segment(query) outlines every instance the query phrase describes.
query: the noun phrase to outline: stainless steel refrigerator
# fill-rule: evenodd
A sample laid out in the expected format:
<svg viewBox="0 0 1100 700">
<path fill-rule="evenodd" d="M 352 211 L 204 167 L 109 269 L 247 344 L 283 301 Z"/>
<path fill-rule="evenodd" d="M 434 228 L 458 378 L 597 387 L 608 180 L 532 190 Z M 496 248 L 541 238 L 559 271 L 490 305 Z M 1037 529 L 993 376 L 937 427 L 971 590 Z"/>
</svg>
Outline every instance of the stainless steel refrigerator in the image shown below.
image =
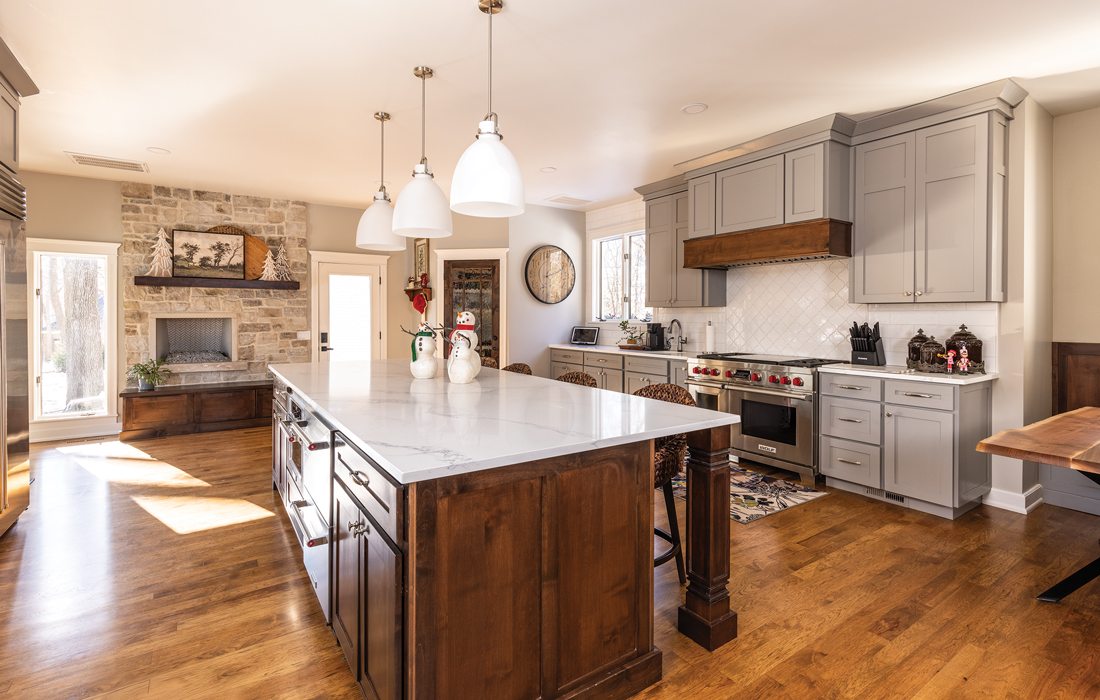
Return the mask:
<svg viewBox="0 0 1100 700">
<path fill-rule="evenodd" d="M 26 202 L 25 189 L 16 178 L 0 166 L 0 447 L 0 535 L 6 532 L 30 504 L 29 430 L 28 319 L 26 240 L 25 231 Z"/>
</svg>

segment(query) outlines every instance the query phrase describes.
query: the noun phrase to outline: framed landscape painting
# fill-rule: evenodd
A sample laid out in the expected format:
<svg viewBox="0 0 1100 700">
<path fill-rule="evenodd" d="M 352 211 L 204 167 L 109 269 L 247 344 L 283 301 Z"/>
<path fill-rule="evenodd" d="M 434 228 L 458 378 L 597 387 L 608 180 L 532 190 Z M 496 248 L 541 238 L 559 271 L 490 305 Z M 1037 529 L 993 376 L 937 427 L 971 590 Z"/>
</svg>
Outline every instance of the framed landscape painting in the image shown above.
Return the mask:
<svg viewBox="0 0 1100 700">
<path fill-rule="evenodd" d="M 203 232 L 177 229 L 173 233 L 173 251 L 172 256 L 174 277 L 245 279 L 244 253 L 245 237 L 240 234 Z"/>
</svg>

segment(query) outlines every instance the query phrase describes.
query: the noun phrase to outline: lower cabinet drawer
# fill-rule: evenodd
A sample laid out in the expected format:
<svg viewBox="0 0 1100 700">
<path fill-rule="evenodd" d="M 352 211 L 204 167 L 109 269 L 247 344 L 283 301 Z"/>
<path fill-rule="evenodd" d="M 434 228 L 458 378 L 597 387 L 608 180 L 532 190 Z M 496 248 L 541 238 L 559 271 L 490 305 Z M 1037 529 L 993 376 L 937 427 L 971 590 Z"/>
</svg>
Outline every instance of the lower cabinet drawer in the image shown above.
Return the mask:
<svg viewBox="0 0 1100 700">
<path fill-rule="evenodd" d="M 825 396 L 821 398 L 820 417 L 821 423 L 820 434 L 877 445 L 881 444 L 882 407 L 879 403 Z"/>
<path fill-rule="evenodd" d="M 652 375 L 667 375 L 669 362 L 661 358 L 651 358 L 626 355 L 624 358 L 624 367 L 627 372 L 633 372 Z"/>
<path fill-rule="evenodd" d="M 882 488 L 881 455 L 879 447 L 830 437 L 823 435 L 820 439 L 820 471 L 827 476 L 874 488 Z"/>
<path fill-rule="evenodd" d="M 886 380 L 885 385 L 885 395 L 884 399 L 886 403 L 941 410 L 954 410 L 954 399 L 955 388 L 953 385 L 905 380 Z"/>
<path fill-rule="evenodd" d="M 192 419 L 190 403 L 190 397 L 186 394 L 162 395 L 153 395 L 149 396 L 133 397 L 124 400 L 124 426 L 127 430 L 159 427 L 169 425 L 181 425 L 191 423 Z"/>
<path fill-rule="evenodd" d="M 567 350 L 552 348 L 550 352 L 550 359 L 552 363 L 560 363 L 583 364 L 583 352 L 578 350 Z"/>
<path fill-rule="evenodd" d="M 403 487 L 397 484 L 368 458 L 347 442 L 342 433 L 336 432 L 334 436 L 334 475 L 390 538 L 395 543 L 402 542 L 403 506 Z"/>
<path fill-rule="evenodd" d="M 618 369 L 622 369 L 623 365 L 623 355 L 604 353 L 584 352 L 584 363 L 585 367 L 595 368 Z"/>
<path fill-rule="evenodd" d="M 254 389 L 235 391 L 227 391 L 207 394 L 199 393 L 195 395 L 195 421 L 201 423 L 210 423 L 239 420 L 246 420 L 256 417 L 257 398 Z"/>
</svg>

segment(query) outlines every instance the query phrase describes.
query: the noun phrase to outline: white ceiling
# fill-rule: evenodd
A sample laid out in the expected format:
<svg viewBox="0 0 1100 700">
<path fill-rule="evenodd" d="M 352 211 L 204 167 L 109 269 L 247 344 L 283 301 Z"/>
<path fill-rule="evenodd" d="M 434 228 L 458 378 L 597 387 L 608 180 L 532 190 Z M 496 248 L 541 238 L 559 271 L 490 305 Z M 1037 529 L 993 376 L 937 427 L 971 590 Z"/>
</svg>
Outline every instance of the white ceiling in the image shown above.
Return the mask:
<svg viewBox="0 0 1100 700">
<path fill-rule="evenodd" d="M 485 109 L 486 16 L 476 10 L 476 0 L 321 0 L 180 0 L 4 0 L 0 5 L 0 33 L 43 91 L 24 102 L 23 169 L 280 196 L 351 206 L 367 205 L 378 183 L 378 129 L 370 114 L 383 108 L 394 115 L 387 129 L 387 185 L 397 193 L 419 158 L 420 86 L 411 69 L 420 63 L 436 68 L 436 77 L 428 82 L 428 158 L 443 188 Z M 523 166 L 529 203 L 564 195 L 602 203 L 629 197 L 633 187 L 674 174 L 673 164 L 832 112 L 863 113 L 902 106 L 1006 77 L 1016 77 L 1055 113 L 1100 104 L 1100 3 L 1095 1 L 927 0 L 903 4 L 869 0 L 755 2 L 620 0 L 510 0 L 496 20 L 494 107 L 507 142 Z M 73 165 L 65 150 L 146 161 L 152 172 L 142 175 Z M 679 111 L 689 102 L 706 102 L 711 109 L 693 117 Z M 169 148 L 168 157 L 147 152 L 149 146 Z"/>
</svg>

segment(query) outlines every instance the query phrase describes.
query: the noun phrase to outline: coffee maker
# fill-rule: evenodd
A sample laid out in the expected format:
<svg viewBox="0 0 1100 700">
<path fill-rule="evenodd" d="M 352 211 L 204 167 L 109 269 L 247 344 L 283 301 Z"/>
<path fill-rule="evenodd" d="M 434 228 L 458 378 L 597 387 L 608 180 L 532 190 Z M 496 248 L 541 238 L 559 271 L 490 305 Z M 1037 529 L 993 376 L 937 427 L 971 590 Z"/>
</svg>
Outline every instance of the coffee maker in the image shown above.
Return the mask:
<svg viewBox="0 0 1100 700">
<path fill-rule="evenodd" d="M 661 351 L 665 350 L 665 335 L 663 326 L 659 323 L 646 323 L 646 350 L 655 351 Z"/>
</svg>

